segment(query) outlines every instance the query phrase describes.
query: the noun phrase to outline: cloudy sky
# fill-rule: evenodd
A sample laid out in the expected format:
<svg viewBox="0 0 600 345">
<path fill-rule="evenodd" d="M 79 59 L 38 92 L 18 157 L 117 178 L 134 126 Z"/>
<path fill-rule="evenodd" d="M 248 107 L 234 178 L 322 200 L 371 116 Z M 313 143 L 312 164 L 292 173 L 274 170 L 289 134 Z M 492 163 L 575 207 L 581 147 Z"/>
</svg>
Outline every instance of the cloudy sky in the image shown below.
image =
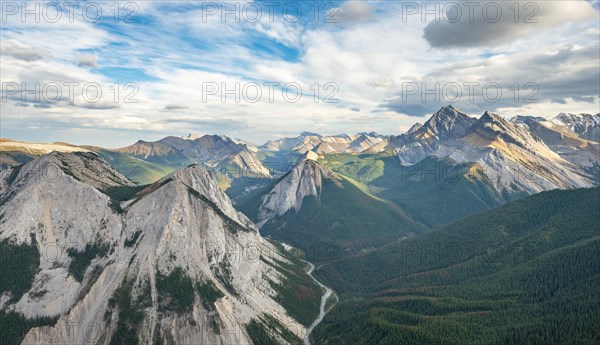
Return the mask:
<svg viewBox="0 0 600 345">
<path fill-rule="evenodd" d="M 129 145 L 139 139 L 154 140 L 170 135 L 184 135 L 191 132 L 224 134 L 260 143 L 269 139 L 308 131 L 326 134 L 370 131 L 397 135 L 448 103 L 476 117 L 488 109 L 508 117 L 519 114 L 552 117 L 561 112 L 600 112 L 600 15 L 598 1 L 506 1 L 469 3 L 388 1 L 271 1 L 245 2 L 160 1 L 98 2 L 64 3 L 28 2 L 24 9 L 21 2 L 1 1 L 1 71 L 2 92 L 0 137 L 30 141 L 58 141 L 114 147 Z"/>
</svg>

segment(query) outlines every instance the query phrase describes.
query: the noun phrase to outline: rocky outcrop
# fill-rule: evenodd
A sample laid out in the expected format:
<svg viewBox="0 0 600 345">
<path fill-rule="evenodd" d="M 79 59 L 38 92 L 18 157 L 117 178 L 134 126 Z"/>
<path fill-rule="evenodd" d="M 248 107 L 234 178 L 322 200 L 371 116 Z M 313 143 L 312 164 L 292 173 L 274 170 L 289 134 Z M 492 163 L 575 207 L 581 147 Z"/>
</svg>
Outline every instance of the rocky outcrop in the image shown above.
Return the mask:
<svg viewBox="0 0 600 345">
<path fill-rule="evenodd" d="M 253 176 L 266 177 L 271 176 L 271 172 L 258 158 L 255 153 L 253 153 L 247 150 L 244 150 L 226 159 L 226 162 L 230 162 L 240 169 L 240 173 L 245 174 L 241 176 Z"/>
</svg>

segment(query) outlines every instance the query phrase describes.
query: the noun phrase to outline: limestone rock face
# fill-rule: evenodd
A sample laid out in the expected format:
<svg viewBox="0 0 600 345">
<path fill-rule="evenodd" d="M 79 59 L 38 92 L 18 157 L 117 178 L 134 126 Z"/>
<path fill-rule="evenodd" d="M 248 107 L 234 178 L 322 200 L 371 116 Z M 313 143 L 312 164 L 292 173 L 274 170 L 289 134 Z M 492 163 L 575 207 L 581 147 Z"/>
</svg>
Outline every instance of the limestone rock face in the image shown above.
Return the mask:
<svg viewBox="0 0 600 345">
<path fill-rule="evenodd" d="M 257 158 L 256 153 L 248 150 L 244 150 L 228 158 L 230 163 L 231 162 L 241 169 L 241 172 L 249 172 L 258 176 L 267 177 L 271 175 L 271 171 Z"/>
<path fill-rule="evenodd" d="M 299 163 L 272 188 L 269 194 L 263 196 L 259 210 L 257 225 L 260 227 L 273 218 L 282 215 L 291 210 L 297 211 L 301 208 L 304 198 L 310 196 L 316 196 L 318 200 L 322 188 L 323 178 L 333 178 L 333 173 L 325 169 L 312 159 L 305 159 Z"/>
<path fill-rule="evenodd" d="M 164 343 L 184 344 L 197 343 L 224 344 L 252 344 L 245 327 L 250 321 L 268 314 L 301 338 L 307 329 L 289 315 L 283 306 L 276 302 L 277 292 L 270 286 L 283 280 L 276 262 L 290 262 L 279 250 L 262 238 L 251 221 L 233 208 L 230 200 L 218 187 L 211 174 L 197 164 L 174 172 L 148 187 L 135 189 L 129 181 L 92 153 L 51 153 L 16 169 L 9 169 L 0 173 L 0 241 L 9 245 L 30 244 L 40 256 L 39 268 L 26 292 L 19 297 L 6 290 L 0 297 L 0 309 L 14 311 L 29 318 L 45 316 L 58 318 L 55 324 L 30 329 L 22 344 L 35 344 L 46 341 L 82 344 L 108 344 L 112 339 L 127 336 L 137 344 Z M 121 203 L 116 198 L 115 191 L 132 193 Z M 53 175 L 44 174 L 39 171 L 52 171 Z"/>
<path fill-rule="evenodd" d="M 584 169 L 598 163 L 593 157 L 599 150 L 592 142 L 578 138 L 572 133 L 570 143 L 577 147 L 564 151 L 565 140 L 562 131 L 555 129 L 541 128 L 537 124 L 542 123 L 540 119 L 530 121 L 522 117 L 509 121 L 496 114 L 486 112 L 478 119 L 472 118 L 449 105 L 439 110 L 424 125 L 414 127 L 405 134 L 390 139 L 390 147 L 394 149 L 401 163 L 405 165 L 416 164 L 428 156 L 448 158 L 457 163 L 476 163 L 482 170 L 493 186 L 501 193 L 525 193 L 530 194 L 553 189 L 561 189 L 591 187 L 596 184 L 594 176 Z M 529 125 L 522 124 L 527 120 Z"/>
<path fill-rule="evenodd" d="M 528 116 L 516 116 L 510 121 L 527 129 L 533 135 L 541 139 L 551 150 L 555 152 L 563 159 L 583 168 L 593 168 L 600 165 L 600 143 L 580 137 L 579 135 L 563 124 L 553 121 L 549 121 L 543 118 Z"/>
<path fill-rule="evenodd" d="M 527 130 L 511 123 L 497 114 L 486 112 L 464 137 L 451 141 L 440 147 L 435 156 L 448 157 L 458 162 L 475 162 L 479 164 L 495 188 L 500 192 L 524 192 L 531 194 L 547 190 L 592 187 L 594 183 L 593 178 L 573 164 L 565 160 L 547 146 L 540 138 L 532 136 Z"/>
<path fill-rule="evenodd" d="M 561 113 L 551 120 L 556 124 L 565 126 L 578 135 L 579 137 L 597 142 L 600 142 L 600 113 L 594 115 L 590 114 L 570 114 Z"/>
<path fill-rule="evenodd" d="M 448 106 L 442 108 L 433 115 L 425 124 L 421 125 L 417 123 L 411 127 L 407 133 L 391 138 L 389 147 L 395 149 L 402 164 L 414 164 L 429 156 L 433 152 L 438 149 L 441 144 L 447 140 L 458 138 L 466 134 L 468 129 L 477 121 L 452 106 Z"/>
</svg>

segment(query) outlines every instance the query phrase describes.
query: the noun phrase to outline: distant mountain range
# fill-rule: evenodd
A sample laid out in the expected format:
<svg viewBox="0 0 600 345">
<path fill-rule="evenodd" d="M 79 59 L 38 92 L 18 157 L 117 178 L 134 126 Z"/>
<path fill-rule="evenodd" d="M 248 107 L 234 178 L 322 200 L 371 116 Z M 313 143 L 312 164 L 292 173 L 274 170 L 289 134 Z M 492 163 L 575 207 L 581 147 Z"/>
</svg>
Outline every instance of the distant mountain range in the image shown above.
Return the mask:
<svg viewBox="0 0 600 345">
<path fill-rule="evenodd" d="M 227 172 L 227 164 L 244 172 L 257 176 L 269 177 L 269 171 L 256 156 L 258 150 L 254 147 L 236 141 L 226 136 L 209 135 L 194 137 L 190 135 L 186 138 L 170 136 L 155 142 L 148 142 L 140 141 L 130 146 L 116 150 L 120 153 L 125 153 L 150 162 L 177 165 L 192 162 L 202 162 L 208 165 L 219 166 L 220 171 Z"/>
<path fill-rule="evenodd" d="M 552 120 L 553 123 L 564 126 L 581 137 L 581 138 L 591 140 L 596 142 L 600 142 L 600 118 L 598 114 L 594 115 L 588 114 L 569 114 L 561 113 Z"/>
<path fill-rule="evenodd" d="M 155 142 L 139 141 L 129 146 L 114 150 L 60 143 L 47 144 L 18 142 L 7 139 L 1 139 L 2 165 L 11 165 L 10 154 L 18 152 L 23 154 L 34 155 L 44 154 L 53 151 L 66 152 L 90 150 L 94 151 L 103 150 L 126 154 L 149 162 L 175 166 L 184 165 L 191 161 L 211 163 L 220 163 L 229 162 L 250 174 L 261 176 L 269 176 L 272 172 L 264 165 L 264 161 L 269 161 L 268 156 L 285 154 L 296 158 L 310 151 L 320 155 L 350 153 L 374 154 L 387 150 L 395 150 L 403 163 L 414 164 L 429 155 L 442 155 L 438 148 L 451 144 L 456 145 L 455 141 L 462 139 L 469 141 L 466 137 L 485 127 L 493 131 L 487 134 L 510 141 L 531 141 L 527 135 L 516 133 L 513 127 L 505 123 L 520 124 L 532 136 L 539 139 L 549 146 L 556 145 L 556 135 L 568 138 L 561 148 L 589 146 L 585 151 L 592 153 L 600 141 L 600 114 L 560 114 L 550 121 L 540 117 L 518 116 L 507 121 L 500 116 L 486 112 L 479 121 L 451 106 L 440 108 L 424 125 L 417 123 L 405 133 L 395 136 L 385 136 L 374 133 L 343 134 L 330 136 L 324 136 L 316 133 L 304 132 L 296 137 L 288 137 L 270 141 L 259 146 L 240 139 L 233 139 L 223 135 L 189 135 L 185 137 L 169 136 Z M 587 156 L 577 161 L 575 157 L 582 153 L 577 150 L 570 155 L 577 165 L 589 166 L 598 161 L 598 157 Z M 553 137 L 536 127 L 531 128 L 532 121 L 556 133 Z M 491 143 L 471 143 L 478 147 L 490 147 Z M 556 147 L 552 151 L 561 154 L 560 148 Z M 571 139 L 577 140 L 572 144 Z"/>
<path fill-rule="evenodd" d="M 307 132 L 303 132 L 300 136 L 269 141 L 258 148 L 268 151 L 274 151 L 295 152 L 302 154 L 311 151 L 318 154 L 339 153 L 361 153 L 367 151 L 378 152 L 386 148 L 387 144 L 387 137 L 379 135 L 373 132 L 369 133 L 361 133 L 353 135 L 345 134 L 330 136 L 323 136 L 318 134 Z"/>
<path fill-rule="evenodd" d="M 512 122 L 524 127 L 534 136 L 540 138 L 550 149 L 558 154 L 564 159 L 580 167 L 593 167 L 598 164 L 598 158 L 600 155 L 600 136 L 592 134 L 594 130 L 588 127 L 589 131 L 577 132 L 571 130 L 576 128 L 558 119 L 563 118 L 563 113 L 553 120 L 549 121 L 543 118 L 528 116 L 518 116 L 511 119 Z M 582 121 L 595 119 L 590 116 L 585 115 L 579 118 Z M 600 126 L 596 123 L 596 134 Z M 576 115 L 571 115 L 570 121 Z M 588 122 L 593 124 L 593 121 Z"/>
<path fill-rule="evenodd" d="M 87 146 L 76 146 L 63 143 L 38 144 L 1 140 L 0 163 L 5 167 L 22 164 L 35 156 L 53 151 L 71 152 L 76 150 L 96 152 L 118 171 L 141 184 L 153 183 L 172 171 L 197 163 L 201 164 L 215 175 L 220 186 L 235 203 L 242 203 L 258 195 L 268 195 L 269 190 L 279 190 L 280 195 L 294 192 L 295 185 L 286 192 L 279 181 L 307 159 L 314 161 L 328 171 L 324 176 L 337 175 L 361 184 L 365 193 L 393 202 L 417 221 L 435 227 L 523 196 L 547 190 L 592 187 L 600 182 L 600 144 L 597 139 L 600 128 L 600 114 L 560 114 L 552 120 L 527 116 L 518 116 L 509 120 L 488 111 L 476 119 L 450 105 L 434 113 L 424 124 L 415 124 L 405 133 L 395 136 L 384 136 L 373 133 L 344 134 L 329 136 L 304 131 L 299 136 L 271 140 L 260 146 L 221 135 L 189 135 L 185 137 L 170 136 L 155 142 L 139 141 L 130 146 L 114 150 Z M 441 210 L 429 217 L 426 210 L 432 206 Z M 296 195 L 296 203 L 301 205 L 304 198 Z"/>
<path fill-rule="evenodd" d="M 563 159 L 546 145 L 542 139 L 534 135 L 525 128 L 518 126 L 498 115 L 486 112 L 478 119 L 474 119 L 451 107 L 446 107 L 437 112 L 421 127 L 412 133 L 391 139 L 401 162 L 405 164 L 415 164 L 429 156 L 446 157 L 457 163 L 476 163 L 490 180 L 495 189 L 499 192 L 515 193 L 522 192 L 532 193 L 557 188 L 590 187 L 593 183 L 594 177 L 585 172 L 581 166 L 577 166 Z M 588 162 L 587 166 L 598 163 L 597 156 L 593 162 Z"/>
</svg>

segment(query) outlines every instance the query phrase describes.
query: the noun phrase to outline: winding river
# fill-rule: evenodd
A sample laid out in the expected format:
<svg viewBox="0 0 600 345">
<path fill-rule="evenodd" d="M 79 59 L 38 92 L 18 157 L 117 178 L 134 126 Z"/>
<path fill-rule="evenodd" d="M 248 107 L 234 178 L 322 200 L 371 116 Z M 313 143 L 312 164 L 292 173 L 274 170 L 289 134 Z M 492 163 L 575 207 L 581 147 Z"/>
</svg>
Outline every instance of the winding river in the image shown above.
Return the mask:
<svg viewBox="0 0 600 345">
<path fill-rule="evenodd" d="M 325 308 L 327 299 L 331 296 L 332 290 L 328 287 L 323 284 L 315 278 L 312 274 L 315 268 L 314 264 L 307 261 L 304 261 L 310 265 L 310 269 L 307 273 L 317 284 L 326 290 L 325 294 L 321 298 L 320 310 L 318 318 L 311 324 L 306 333 L 304 339 L 304 345 L 311 345 L 309 338 L 311 334 L 314 329 L 323 319 L 326 314 Z"/>
<path fill-rule="evenodd" d="M 308 264 L 310 268 L 307 273 L 318 285 L 326 290 L 325 294 L 321 298 L 320 309 L 319 316 L 313 322 L 308 329 L 304 337 L 304 345 L 311 345 L 309 338 L 312 332 L 316 327 L 322 321 L 324 317 L 327 313 L 325 310 L 326 302 L 333 292 L 330 288 L 326 286 L 316 279 L 312 274 L 315 268 L 314 264 L 308 261 L 300 259 L 302 261 Z M 282 244 L 285 250 L 288 251 L 293 247 L 283 242 L 278 241 L 274 240 L 269 236 L 265 237 L 272 241 Z"/>
</svg>

